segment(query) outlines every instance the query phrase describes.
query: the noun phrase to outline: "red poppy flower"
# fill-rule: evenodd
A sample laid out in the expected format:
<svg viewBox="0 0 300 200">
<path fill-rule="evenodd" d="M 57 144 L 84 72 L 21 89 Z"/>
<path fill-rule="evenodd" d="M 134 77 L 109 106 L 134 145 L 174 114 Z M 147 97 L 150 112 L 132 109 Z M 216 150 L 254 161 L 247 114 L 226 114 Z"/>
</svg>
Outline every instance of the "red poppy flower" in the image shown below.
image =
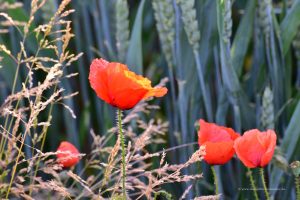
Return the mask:
<svg viewBox="0 0 300 200">
<path fill-rule="evenodd" d="M 156 97 L 162 97 L 167 93 L 167 89 L 165 87 L 161 87 L 153 88 L 151 85 L 151 81 L 148 79 L 136 74 L 128 69 L 126 65 L 120 63 L 112 62 L 108 62 L 103 59 L 94 59 L 90 67 L 89 79 L 91 86 L 95 91 L 98 97 L 106 102 L 111 105 L 123 110 L 131 109 L 140 101 L 148 98 L 153 96 Z"/>
<path fill-rule="evenodd" d="M 254 129 L 244 133 L 244 135 L 236 140 L 234 146 L 236 152 L 238 157 L 243 163 L 246 166 L 250 168 L 261 167 L 263 167 L 269 163 L 272 158 L 276 144 L 276 133 L 272 130 L 267 130 L 266 132 L 262 132 L 256 129 Z"/>
<path fill-rule="evenodd" d="M 71 167 L 75 165 L 79 162 L 80 158 L 79 154 L 80 154 L 76 147 L 70 143 L 66 141 L 62 141 L 57 150 L 58 151 L 60 151 L 61 152 L 57 154 L 58 162 L 59 163 L 65 167 Z"/>
<path fill-rule="evenodd" d="M 204 121 L 205 120 L 200 119 L 199 124 L 200 122 L 200 128 L 198 132 L 198 141 L 199 145 L 204 145 L 206 154 L 205 153 L 204 159 L 208 164 L 215 165 L 219 165 L 224 164 L 230 160 L 233 156 L 235 152 L 233 147 L 234 143 L 234 140 L 239 137 L 239 134 L 235 133 L 233 129 L 221 126 L 219 126 L 213 123 L 209 123 Z"/>
</svg>

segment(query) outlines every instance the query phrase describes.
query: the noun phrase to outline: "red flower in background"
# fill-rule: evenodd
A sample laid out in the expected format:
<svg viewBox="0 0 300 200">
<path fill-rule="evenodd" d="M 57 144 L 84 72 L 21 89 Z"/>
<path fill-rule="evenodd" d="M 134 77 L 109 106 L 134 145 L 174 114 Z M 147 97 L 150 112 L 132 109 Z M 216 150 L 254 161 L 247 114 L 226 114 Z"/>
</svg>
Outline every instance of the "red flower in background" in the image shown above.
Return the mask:
<svg viewBox="0 0 300 200">
<path fill-rule="evenodd" d="M 136 74 L 128 69 L 126 65 L 119 63 L 113 62 L 109 62 L 103 59 L 94 59 L 90 67 L 89 79 L 91 87 L 94 89 L 98 97 L 106 102 L 111 105 L 123 110 L 131 109 L 140 101 L 148 98 L 153 96 L 156 97 L 160 97 L 164 96 L 167 92 L 167 88 L 163 87 L 153 88 L 151 85 L 151 81 L 148 79 Z"/>
<path fill-rule="evenodd" d="M 205 120 L 199 119 L 200 128 L 198 132 L 198 141 L 199 145 L 204 145 L 206 154 L 203 159 L 209 164 L 214 165 L 219 165 L 224 164 L 230 160 L 233 156 L 235 152 L 233 147 L 234 143 L 234 140 L 239 137 L 240 137 L 240 135 L 236 133 L 233 129 L 221 126 L 219 126 L 213 123 L 209 123 L 204 121 Z"/>
<path fill-rule="evenodd" d="M 57 156 L 58 160 L 57 160 L 59 164 L 63 165 L 63 167 L 71 167 L 75 165 L 79 162 L 80 158 L 79 154 L 80 154 L 76 147 L 70 143 L 66 141 L 62 141 L 64 142 L 61 142 L 57 150 L 61 152 L 57 154 Z"/>
<path fill-rule="evenodd" d="M 236 152 L 238 157 L 243 163 L 246 166 L 250 168 L 261 167 L 263 167 L 269 163 L 272 158 L 276 144 L 276 133 L 272 130 L 267 130 L 266 132 L 262 132 L 256 129 L 254 129 L 244 133 L 244 135 L 236 140 L 234 146 Z"/>
</svg>

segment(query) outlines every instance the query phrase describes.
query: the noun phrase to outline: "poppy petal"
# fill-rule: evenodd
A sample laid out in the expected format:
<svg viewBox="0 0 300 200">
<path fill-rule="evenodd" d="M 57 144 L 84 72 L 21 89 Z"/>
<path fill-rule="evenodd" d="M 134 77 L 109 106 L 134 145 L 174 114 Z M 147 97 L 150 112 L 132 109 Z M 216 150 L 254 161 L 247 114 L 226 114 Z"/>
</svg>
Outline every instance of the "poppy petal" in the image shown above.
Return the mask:
<svg viewBox="0 0 300 200">
<path fill-rule="evenodd" d="M 232 139 L 231 135 L 226 131 L 229 130 L 224 127 L 220 126 L 219 126 L 213 123 L 209 123 L 204 121 L 205 120 L 200 119 L 200 127 L 198 137 L 199 135 L 199 142 L 202 144 L 206 142 L 207 141 L 213 142 L 222 141 L 231 141 Z M 231 130 L 233 131 L 232 129 L 228 129 L 231 131 Z"/>
<path fill-rule="evenodd" d="M 266 132 L 270 135 L 269 136 L 268 138 L 270 142 L 266 152 L 265 153 L 262 157 L 261 161 L 261 165 L 259 166 L 263 167 L 267 165 L 271 160 L 273 156 L 276 145 L 276 141 L 277 137 L 275 132 L 273 130 L 269 130 Z"/>
<path fill-rule="evenodd" d="M 123 110 L 130 109 L 134 107 L 138 102 L 149 97 L 153 96 L 157 97 L 161 97 L 167 93 L 167 88 L 152 88 L 150 80 L 142 76 L 136 74 L 128 69 L 126 65 L 120 63 L 112 62 L 110 63 L 102 59 L 96 59 L 91 63 L 89 78 L 91 86 L 96 92 L 97 96 L 101 99 L 110 104 Z"/>
<path fill-rule="evenodd" d="M 220 142 L 216 143 L 210 142 L 205 142 L 203 145 L 205 146 L 205 150 L 206 154 L 205 153 L 204 159 L 208 164 L 215 165 L 219 165 L 227 163 L 233 156 L 235 152 L 233 148 L 234 141 L 228 141 L 226 142 Z"/>
<path fill-rule="evenodd" d="M 148 92 L 143 98 L 144 99 L 146 99 L 150 97 L 161 97 L 165 95 L 168 91 L 167 88 L 163 87 L 159 87 L 155 88 L 151 88 Z"/>
<path fill-rule="evenodd" d="M 102 59 L 94 59 L 90 67 L 89 79 L 91 87 L 94 89 L 98 97 L 105 101 L 105 102 L 110 103 L 110 100 L 108 92 L 108 84 L 107 86 L 108 80 L 108 76 L 106 72 L 106 69 L 108 65 L 108 62 Z"/>
<path fill-rule="evenodd" d="M 250 159 L 247 155 L 248 151 L 247 151 L 250 144 L 247 143 L 242 140 L 242 137 L 238 138 L 237 138 L 234 143 L 234 148 L 236 153 L 238 157 L 242 162 L 244 165 L 250 168 L 252 168 L 256 167 L 256 164 L 251 160 Z"/>
<path fill-rule="evenodd" d="M 276 144 L 276 135 L 274 131 L 272 131 L 262 132 L 256 129 L 254 129 L 249 131 L 245 132 L 243 136 L 235 140 L 234 144 L 234 148 L 237 154 L 238 158 L 242 161 L 244 165 L 250 168 L 261 167 L 262 167 L 268 164 L 272 158 Z"/>
<path fill-rule="evenodd" d="M 127 110 L 132 108 L 142 99 L 145 94 L 146 90 L 142 88 L 140 89 L 128 89 L 121 91 L 117 92 L 112 98 L 111 105 L 112 105 L 119 108 L 123 110 Z M 131 94 L 134 93 L 134 95 L 131 95 L 129 99 L 128 94 Z"/>
</svg>

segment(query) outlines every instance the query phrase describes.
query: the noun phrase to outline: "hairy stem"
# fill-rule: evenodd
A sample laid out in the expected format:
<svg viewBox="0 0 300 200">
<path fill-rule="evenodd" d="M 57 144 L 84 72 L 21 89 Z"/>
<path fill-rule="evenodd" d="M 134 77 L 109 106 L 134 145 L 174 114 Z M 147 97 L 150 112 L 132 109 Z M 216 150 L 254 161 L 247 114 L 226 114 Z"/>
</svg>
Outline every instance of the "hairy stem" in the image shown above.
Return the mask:
<svg viewBox="0 0 300 200">
<path fill-rule="evenodd" d="M 119 108 L 117 111 L 118 125 L 118 131 L 120 135 L 121 142 L 122 156 L 122 188 L 123 196 L 126 200 L 126 189 L 125 185 L 126 177 L 126 171 L 125 154 L 125 140 L 122 128 L 122 112 Z"/>
<path fill-rule="evenodd" d="M 252 170 L 251 172 L 250 168 L 248 168 L 249 178 L 250 176 L 250 182 L 252 187 L 253 193 L 254 191 L 255 200 L 259 200 L 257 192 L 257 190 L 252 174 Z"/>
<path fill-rule="evenodd" d="M 155 200 L 159 199 L 160 194 L 162 196 L 163 196 L 168 200 L 172 200 L 172 195 L 164 190 L 159 190 L 161 191 L 156 192 L 153 199 Z"/>
<path fill-rule="evenodd" d="M 213 174 L 215 189 L 215 194 L 217 195 L 219 191 L 218 190 L 218 185 L 216 172 L 213 165 L 212 167 L 211 165 L 211 169 Z"/>
<path fill-rule="evenodd" d="M 264 176 L 264 170 L 265 169 L 261 168 L 259 169 L 262 182 L 265 194 L 267 200 L 270 200 L 270 196 L 267 188 Z"/>
<path fill-rule="evenodd" d="M 295 176 L 295 180 L 296 192 L 296 200 L 300 200 L 300 181 L 299 176 Z"/>
</svg>

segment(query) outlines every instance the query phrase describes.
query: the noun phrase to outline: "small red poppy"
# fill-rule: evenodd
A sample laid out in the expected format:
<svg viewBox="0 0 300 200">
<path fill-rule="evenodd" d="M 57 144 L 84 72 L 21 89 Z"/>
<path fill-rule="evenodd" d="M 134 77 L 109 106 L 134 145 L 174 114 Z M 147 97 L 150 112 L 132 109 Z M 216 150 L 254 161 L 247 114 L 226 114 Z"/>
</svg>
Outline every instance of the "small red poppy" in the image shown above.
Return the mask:
<svg viewBox="0 0 300 200">
<path fill-rule="evenodd" d="M 89 79 L 91 87 L 94 89 L 98 97 L 106 102 L 111 105 L 120 109 L 125 110 L 133 108 L 140 100 L 146 99 L 153 96 L 156 97 L 160 97 L 164 96 L 167 92 L 167 88 L 163 87 L 157 87 L 153 88 L 151 85 L 151 81 L 148 79 L 136 74 L 128 69 L 126 65 L 119 63 L 113 62 L 109 62 L 103 59 L 94 59 L 90 67 Z"/>
<path fill-rule="evenodd" d="M 266 132 L 262 132 L 256 129 L 253 129 L 248 131 L 244 133 L 244 135 L 236 140 L 235 139 L 234 147 L 238 157 L 243 163 L 246 166 L 250 168 L 263 167 L 267 165 L 271 160 L 274 153 L 274 150 L 276 146 L 276 133 L 272 130 L 267 130 Z"/>
<path fill-rule="evenodd" d="M 233 147 L 234 143 L 234 140 L 239 137 L 240 137 L 240 135 L 236 133 L 233 129 L 221 126 L 219 126 L 213 123 L 209 123 L 204 121 L 205 120 L 200 119 L 199 124 L 200 122 L 200 128 L 198 132 L 198 141 L 199 145 L 205 146 L 205 150 L 206 154 L 205 153 L 204 159 L 208 164 L 215 165 L 219 165 L 227 163 L 233 156 L 235 152 Z"/>
<path fill-rule="evenodd" d="M 66 141 L 62 141 L 64 142 L 61 142 L 57 150 L 60 153 L 57 153 L 57 156 L 58 160 L 57 160 L 59 164 L 63 165 L 63 167 L 71 167 L 75 165 L 79 162 L 80 158 L 79 152 L 76 147 L 72 144 Z"/>
</svg>

